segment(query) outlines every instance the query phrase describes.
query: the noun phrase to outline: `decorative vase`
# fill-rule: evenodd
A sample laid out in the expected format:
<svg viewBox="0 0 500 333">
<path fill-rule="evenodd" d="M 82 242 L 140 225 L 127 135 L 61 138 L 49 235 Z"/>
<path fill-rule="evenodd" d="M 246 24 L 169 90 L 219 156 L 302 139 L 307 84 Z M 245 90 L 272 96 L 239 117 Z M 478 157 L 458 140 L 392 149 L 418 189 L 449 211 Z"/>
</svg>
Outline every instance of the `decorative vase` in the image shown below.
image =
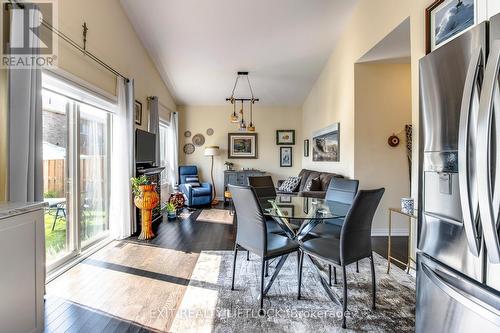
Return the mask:
<svg viewBox="0 0 500 333">
<path fill-rule="evenodd" d="M 172 211 L 172 212 L 167 211 L 167 216 L 168 220 L 175 220 L 177 217 L 177 213 L 176 211 Z"/>
<path fill-rule="evenodd" d="M 401 211 L 408 214 L 413 214 L 414 210 L 414 200 L 411 198 L 402 198 L 401 201 Z"/>
<path fill-rule="evenodd" d="M 137 208 L 141 209 L 141 232 L 138 239 L 143 240 L 154 238 L 155 236 L 152 229 L 152 210 L 158 205 L 159 201 L 159 197 L 156 191 L 156 184 L 151 184 L 149 185 L 139 185 L 140 195 L 134 198 L 134 202 Z"/>
</svg>

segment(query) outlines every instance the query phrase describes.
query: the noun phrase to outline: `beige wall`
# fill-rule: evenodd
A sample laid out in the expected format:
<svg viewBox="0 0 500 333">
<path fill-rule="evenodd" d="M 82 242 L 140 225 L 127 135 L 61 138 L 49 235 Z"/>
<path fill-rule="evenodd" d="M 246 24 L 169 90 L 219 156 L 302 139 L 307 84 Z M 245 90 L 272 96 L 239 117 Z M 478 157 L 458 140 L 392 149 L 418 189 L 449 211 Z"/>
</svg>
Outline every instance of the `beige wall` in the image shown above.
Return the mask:
<svg viewBox="0 0 500 333">
<path fill-rule="evenodd" d="M 235 165 L 235 169 L 248 168 L 253 168 L 265 171 L 273 177 L 274 181 L 298 174 L 300 170 L 301 158 L 303 154 L 303 144 L 301 130 L 301 108 L 273 108 L 261 107 L 256 104 L 253 114 L 258 136 L 258 159 L 227 159 L 228 139 L 228 133 L 237 131 L 237 125 L 230 122 L 229 117 L 232 112 L 232 105 L 212 106 L 185 106 L 179 107 L 180 159 L 180 164 L 193 164 L 198 166 L 200 175 L 204 181 L 210 181 L 210 159 L 204 156 L 204 147 L 197 147 L 194 153 L 190 155 L 185 155 L 182 148 L 186 142 L 191 142 L 191 138 L 185 138 L 183 134 L 185 130 L 191 131 L 192 135 L 199 133 L 203 134 L 206 139 L 205 145 L 218 145 L 221 149 L 221 155 L 215 158 L 214 169 L 214 178 L 218 197 L 222 197 L 224 161 L 232 161 Z M 279 148 L 276 144 L 276 133 L 277 129 L 296 129 L 296 143 L 293 147 L 293 167 L 279 167 Z M 211 136 L 206 135 L 207 128 L 213 128 L 215 133 Z M 249 112 L 245 111 L 246 117 Z"/>
<path fill-rule="evenodd" d="M 355 132 L 354 177 L 360 181 L 360 188 L 372 188 L 385 187 L 386 191 L 383 197 L 373 223 L 372 231 L 374 234 L 383 233 L 387 226 L 388 220 L 388 207 L 400 207 L 400 198 L 410 196 L 410 180 L 406 150 L 404 129 L 406 124 L 411 124 L 411 64 L 355 64 Z M 398 233 L 406 233 L 408 225 L 400 216 L 394 216 L 394 231 Z M 398 147 L 390 147 L 387 143 L 387 138 L 394 133 L 398 134 L 402 141 Z"/>
<path fill-rule="evenodd" d="M 82 45 L 82 23 L 86 21 L 89 28 L 87 46 L 88 50 L 124 75 L 135 80 L 135 96 L 143 105 L 143 113 L 142 128 L 147 128 L 148 121 L 147 96 L 157 95 L 161 103 L 175 112 L 176 106 L 172 97 L 161 78 L 155 66 L 140 41 L 121 6 L 119 0 L 59 0 L 59 29 L 68 36 Z M 115 95 L 116 89 L 116 77 L 63 41 L 59 39 L 59 53 L 58 62 L 61 69 L 72 74 L 109 93 Z M 6 150 L 5 130 L 2 130 L 5 125 L 6 110 L 0 109 L 0 128 L 0 200 L 2 200 L 5 187 L 7 157 Z M 6 101 L 3 97 L 0 91 L 0 101 Z M 0 76 L 0 88 L 3 81 Z"/>
<path fill-rule="evenodd" d="M 75 41 L 82 42 L 82 25 L 85 20 L 89 28 L 87 44 L 87 49 L 124 75 L 135 80 L 135 98 L 143 104 L 143 115 L 142 128 L 146 128 L 148 121 L 147 102 L 146 97 L 154 95 L 158 96 L 161 103 L 175 112 L 176 106 L 169 92 L 161 78 L 153 62 L 136 34 L 123 9 L 119 0 L 59 0 L 59 29 Z M 115 76 L 108 72 L 73 48 L 64 41 L 60 40 L 59 45 L 59 67 L 114 95 L 116 90 L 116 81 Z"/>
</svg>

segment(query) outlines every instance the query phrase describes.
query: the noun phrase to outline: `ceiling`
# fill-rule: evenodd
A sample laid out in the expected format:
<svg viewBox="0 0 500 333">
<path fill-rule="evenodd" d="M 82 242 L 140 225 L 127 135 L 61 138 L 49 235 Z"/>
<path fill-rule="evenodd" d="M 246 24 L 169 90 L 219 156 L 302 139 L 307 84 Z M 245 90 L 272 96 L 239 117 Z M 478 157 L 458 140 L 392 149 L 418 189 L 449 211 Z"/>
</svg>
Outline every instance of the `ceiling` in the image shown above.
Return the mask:
<svg viewBox="0 0 500 333">
<path fill-rule="evenodd" d="M 301 106 L 319 75 L 334 47 L 337 39 L 358 0 L 167 0 L 121 0 L 123 6 L 141 40 L 151 56 L 178 105 L 222 105 L 231 94 L 237 71 L 248 71 L 255 96 L 261 99 L 261 105 L 274 106 Z M 249 97 L 248 87 L 241 85 L 236 92 L 237 97 Z"/>
<path fill-rule="evenodd" d="M 363 56 L 357 62 L 369 62 L 392 63 L 411 63 L 411 52 L 410 29 L 410 18 L 407 18 Z"/>
</svg>

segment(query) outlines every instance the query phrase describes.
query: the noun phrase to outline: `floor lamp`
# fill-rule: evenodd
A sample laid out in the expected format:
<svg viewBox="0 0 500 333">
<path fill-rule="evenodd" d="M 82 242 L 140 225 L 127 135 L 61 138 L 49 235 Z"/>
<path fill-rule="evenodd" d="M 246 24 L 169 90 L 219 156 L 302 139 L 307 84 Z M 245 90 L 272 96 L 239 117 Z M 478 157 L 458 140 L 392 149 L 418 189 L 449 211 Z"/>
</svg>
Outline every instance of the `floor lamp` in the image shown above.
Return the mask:
<svg viewBox="0 0 500 333">
<path fill-rule="evenodd" d="M 204 155 L 207 156 L 211 157 L 211 179 L 213 191 L 213 196 L 212 205 L 214 205 L 218 204 L 218 200 L 216 198 L 216 192 L 213 174 L 214 162 L 214 156 L 218 156 L 219 154 L 219 150 L 220 150 L 219 146 L 207 146 L 204 151 Z"/>
</svg>

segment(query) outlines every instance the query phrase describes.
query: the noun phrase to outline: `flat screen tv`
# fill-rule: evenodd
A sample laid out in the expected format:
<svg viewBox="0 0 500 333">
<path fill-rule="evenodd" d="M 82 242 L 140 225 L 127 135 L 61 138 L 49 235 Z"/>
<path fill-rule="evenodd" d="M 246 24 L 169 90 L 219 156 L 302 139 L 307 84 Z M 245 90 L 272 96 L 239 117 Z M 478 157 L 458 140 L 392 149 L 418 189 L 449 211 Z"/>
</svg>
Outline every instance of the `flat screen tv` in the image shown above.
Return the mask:
<svg viewBox="0 0 500 333">
<path fill-rule="evenodd" d="M 152 133 L 138 129 L 136 129 L 136 163 L 148 163 L 155 164 L 155 155 L 156 135 Z"/>
</svg>

